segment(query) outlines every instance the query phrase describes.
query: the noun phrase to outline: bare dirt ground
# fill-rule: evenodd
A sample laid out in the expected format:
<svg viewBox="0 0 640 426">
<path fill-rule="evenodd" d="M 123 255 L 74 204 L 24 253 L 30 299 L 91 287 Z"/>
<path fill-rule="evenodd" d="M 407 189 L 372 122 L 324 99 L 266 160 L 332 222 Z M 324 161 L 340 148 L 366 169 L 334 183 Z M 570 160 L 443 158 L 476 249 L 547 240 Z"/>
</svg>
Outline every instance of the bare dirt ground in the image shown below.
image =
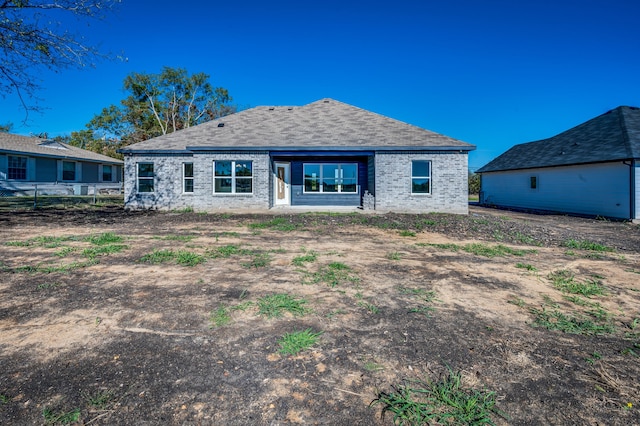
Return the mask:
<svg viewBox="0 0 640 426">
<path fill-rule="evenodd" d="M 542 216 L 472 207 L 469 215 L 272 214 L 127 213 L 119 209 L 87 210 L 44 210 L 0 213 L 0 425 L 60 423 L 107 425 L 271 425 L 286 424 L 393 425 L 393 415 L 382 416 L 382 404 L 369 405 L 382 392 L 389 392 L 409 379 L 436 380 L 449 370 L 461 373 L 465 388 L 494 391 L 501 415 L 491 415 L 496 425 L 640 425 L 640 225 L 552 215 Z M 258 301 L 272 294 L 285 294 L 306 302 L 304 315 L 270 318 L 259 314 Z M 294 356 L 281 354 L 279 340 L 287 333 L 308 329 L 322 333 L 316 344 Z M 601 287 L 605 294 L 577 294 L 555 287 L 551 278 L 563 274 L 570 283 Z M 161 259 L 159 253 L 184 253 L 196 265 L 180 264 L 177 257 Z M 112 242 L 99 241 L 108 232 Z"/>
</svg>

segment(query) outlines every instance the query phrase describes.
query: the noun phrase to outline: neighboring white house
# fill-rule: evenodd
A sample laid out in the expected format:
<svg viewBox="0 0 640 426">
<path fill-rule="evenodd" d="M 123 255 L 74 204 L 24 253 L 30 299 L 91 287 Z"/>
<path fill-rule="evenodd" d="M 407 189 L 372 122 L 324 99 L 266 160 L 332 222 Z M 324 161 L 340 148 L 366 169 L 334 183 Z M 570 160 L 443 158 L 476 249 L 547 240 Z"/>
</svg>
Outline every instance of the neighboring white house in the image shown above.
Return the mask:
<svg viewBox="0 0 640 426">
<path fill-rule="evenodd" d="M 374 113 L 330 99 L 324 99 L 299 107 L 256 107 L 202 124 L 125 147 L 119 151 L 125 155 L 125 207 L 132 209 L 156 208 L 161 209 L 192 208 L 196 210 L 268 208 L 287 206 L 360 207 L 385 211 L 441 212 L 466 214 L 468 210 L 468 152 L 475 149 L 473 145 Z"/>
<path fill-rule="evenodd" d="M 516 145 L 477 171 L 482 177 L 481 204 L 561 212 L 575 214 L 635 220 L 640 220 L 640 108 L 621 106 L 548 139 Z"/>
<path fill-rule="evenodd" d="M 23 136 L 0 132 L 0 195 L 13 195 L 32 194 L 37 184 L 39 194 L 71 194 L 86 193 L 94 189 L 117 189 L 121 186 L 123 161 L 55 141 L 41 138 Z"/>
</svg>

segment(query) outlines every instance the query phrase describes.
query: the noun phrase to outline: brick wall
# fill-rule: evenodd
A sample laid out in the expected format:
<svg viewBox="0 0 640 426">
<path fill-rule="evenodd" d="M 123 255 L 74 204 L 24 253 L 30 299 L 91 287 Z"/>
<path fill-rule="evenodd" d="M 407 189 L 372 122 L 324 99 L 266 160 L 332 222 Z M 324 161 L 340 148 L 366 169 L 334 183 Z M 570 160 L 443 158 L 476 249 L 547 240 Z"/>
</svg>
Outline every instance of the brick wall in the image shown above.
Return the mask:
<svg viewBox="0 0 640 426">
<path fill-rule="evenodd" d="M 260 152 L 227 152 L 223 153 L 154 155 L 144 155 L 126 156 L 125 161 L 125 202 L 126 208 L 135 209 L 163 209 L 167 210 L 188 208 L 192 208 L 197 211 L 209 211 L 219 209 L 249 208 L 266 209 L 270 208 L 270 197 L 271 189 L 270 180 L 269 157 L 268 153 Z M 217 160 L 251 160 L 253 169 L 253 194 L 213 194 L 213 162 Z M 137 193 L 137 164 L 142 162 L 154 163 L 154 193 Z M 194 163 L 194 193 L 183 193 L 183 163 Z"/>
<path fill-rule="evenodd" d="M 468 214 L 468 157 L 466 153 L 391 153 L 377 152 L 375 158 L 375 200 L 376 210 L 403 212 L 441 212 L 463 214 Z M 411 165 L 412 160 L 431 160 L 431 194 L 411 194 Z"/>
</svg>

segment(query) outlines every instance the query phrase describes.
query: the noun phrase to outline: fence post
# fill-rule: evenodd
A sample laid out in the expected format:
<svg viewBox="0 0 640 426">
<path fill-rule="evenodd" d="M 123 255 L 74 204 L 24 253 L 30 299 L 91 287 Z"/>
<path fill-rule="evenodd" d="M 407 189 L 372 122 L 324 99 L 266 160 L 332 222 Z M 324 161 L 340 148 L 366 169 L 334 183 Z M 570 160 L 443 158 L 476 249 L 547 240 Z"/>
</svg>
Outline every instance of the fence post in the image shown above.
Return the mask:
<svg viewBox="0 0 640 426">
<path fill-rule="evenodd" d="M 37 193 L 38 189 L 37 188 L 37 184 L 35 184 L 34 195 L 34 203 L 33 208 L 34 210 L 37 209 Z"/>
</svg>

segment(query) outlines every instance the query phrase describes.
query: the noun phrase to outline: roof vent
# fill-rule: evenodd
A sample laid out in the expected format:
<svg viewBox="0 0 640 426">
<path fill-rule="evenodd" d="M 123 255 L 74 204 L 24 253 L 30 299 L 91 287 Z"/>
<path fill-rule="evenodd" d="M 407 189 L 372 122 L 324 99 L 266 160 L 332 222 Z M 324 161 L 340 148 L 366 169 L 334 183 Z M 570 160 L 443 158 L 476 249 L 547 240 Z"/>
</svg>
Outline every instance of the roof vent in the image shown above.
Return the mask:
<svg viewBox="0 0 640 426">
<path fill-rule="evenodd" d="M 275 109 L 274 107 L 271 107 L 267 110 L 272 111 L 276 110 Z"/>
<path fill-rule="evenodd" d="M 329 100 L 325 100 L 322 102 L 326 103 L 330 103 L 330 101 Z"/>
<path fill-rule="evenodd" d="M 293 110 L 293 108 L 291 107 L 289 107 L 288 110 L 289 111 Z"/>
<path fill-rule="evenodd" d="M 224 122 L 219 122 L 221 123 L 218 123 L 217 127 L 222 128 L 220 127 L 224 127 L 225 123 L 224 125 Z"/>
</svg>

